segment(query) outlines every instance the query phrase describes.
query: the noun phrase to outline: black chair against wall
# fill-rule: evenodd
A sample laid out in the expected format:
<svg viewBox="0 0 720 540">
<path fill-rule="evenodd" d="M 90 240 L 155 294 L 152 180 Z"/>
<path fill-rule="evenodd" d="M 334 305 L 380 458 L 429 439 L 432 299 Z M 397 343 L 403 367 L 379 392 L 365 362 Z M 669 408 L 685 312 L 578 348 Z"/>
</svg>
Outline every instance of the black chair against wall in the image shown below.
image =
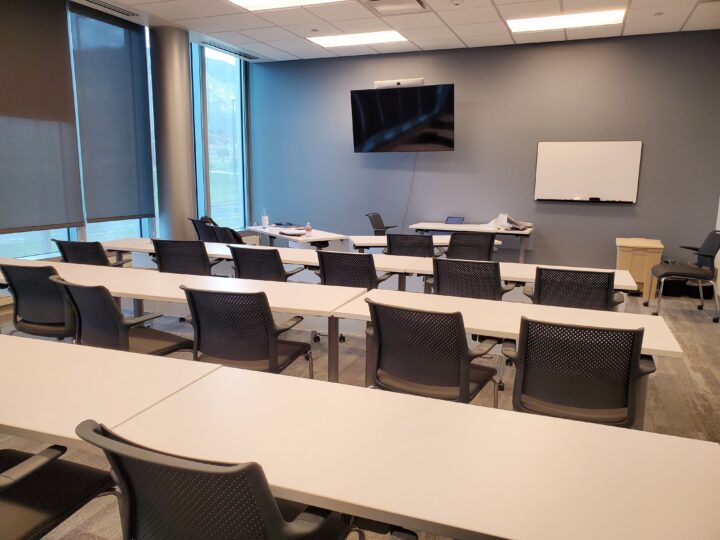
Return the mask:
<svg viewBox="0 0 720 540">
<path fill-rule="evenodd" d="M 656 371 L 652 358 L 641 356 L 644 329 L 631 330 L 555 324 L 532 320 L 522 317 L 517 351 L 508 348 L 505 352 L 516 364 L 516 373 L 513 391 L 513 409 L 519 411 L 617 426 L 642 428 L 644 415 L 647 375 Z"/>
<path fill-rule="evenodd" d="M 392 228 L 396 228 L 396 225 L 385 225 L 383 219 L 379 213 L 372 212 L 365 215 L 369 218 L 371 226 L 373 229 L 374 235 L 378 236 L 382 236 L 386 235 L 387 231 Z"/>
<path fill-rule="evenodd" d="M 372 254 L 364 254 L 326 251 L 322 250 L 317 252 L 319 263 L 319 274 L 322 284 L 352 287 L 360 287 L 369 290 L 377 288 L 379 284 L 390 278 L 393 274 L 388 272 L 378 277 Z"/>
<path fill-rule="evenodd" d="M 366 331 L 372 340 L 371 371 L 374 386 L 388 390 L 445 400 L 469 403 L 489 382 L 493 382 L 494 390 L 493 404 L 497 407 L 498 391 L 495 378 L 497 371 L 490 367 L 472 363 L 474 359 L 486 355 L 494 344 L 482 344 L 472 350 L 468 348 L 463 319 L 461 313 L 440 313 L 394 307 L 366 300 L 370 307 L 372 327 Z"/>
<path fill-rule="evenodd" d="M 73 338 L 76 332 L 76 318 L 70 303 L 58 286 L 49 280 L 53 276 L 57 276 L 56 270 L 51 266 L 38 266 L 0 265 L 0 270 L 4 276 L 13 299 L 13 312 L 12 319 L 15 330 L 28 334 L 43 337 L 53 337 L 58 339 Z"/>
<path fill-rule="evenodd" d="M 216 242 L 220 243 L 229 244 L 245 244 L 242 236 L 233 229 L 229 227 L 219 227 L 213 226 L 214 234 L 215 232 Z"/>
<path fill-rule="evenodd" d="M 193 348 L 193 358 L 213 362 L 220 361 L 225 364 L 246 369 L 276 373 L 280 373 L 299 357 L 304 356 L 309 363 L 310 378 L 313 378 L 313 363 L 310 343 L 278 339 L 280 335 L 300 323 L 304 319 L 298 315 L 281 324 L 275 324 L 265 293 L 238 293 L 211 291 L 192 289 L 183 286 L 192 315 L 192 322 L 195 333 Z"/>
<path fill-rule="evenodd" d="M 178 540 L 205 538 L 217 540 L 228 540 L 242 538 L 269 538 L 281 540 L 306 539 L 331 540 L 346 538 L 353 526 L 353 519 L 349 516 L 313 507 L 299 508 L 295 505 L 274 498 L 261 466 L 255 462 L 233 465 L 191 460 L 147 449 L 120 437 L 93 420 L 86 420 L 75 429 L 80 438 L 102 450 L 118 480 L 122 502 L 120 506 L 124 538 L 164 538 Z"/>
<path fill-rule="evenodd" d="M 190 241 L 164 240 L 152 239 L 154 249 L 157 259 L 158 271 L 181 274 L 202 275 L 208 276 L 211 275 L 212 264 L 208 256 L 204 241 Z"/>
<path fill-rule="evenodd" d="M 210 225 L 215 226 L 219 226 L 219 225 L 212 217 L 205 215 L 200 218 L 200 220 Z"/>
<path fill-rule="evenodd" d="M 233 258 L 236 278 L 261 280 L 270 281 L 287 281 L 288 278 L 302 271 L 305 267 L 301 267 L 288 271 L 285 270 L 278 249 L 243 248 L 228 245 Z"/>
<path fill-rule="evenodd" d="M 524 286 L 523 293 L 530 298 L 536 304 L 586 309 L 607 310 L 616 309 L 624 300 L 622 293 L 614 293 L 614 272 L 584 271 L 542 267 L 538 266 L 536 270 L 535 284 Z"/>
<path fill-rule="evenodd" d="M 100 242 L 65 241 L 53 239 L 59 250 L 63 261 L 70 263 L 91 265 L 120 267 L 130 261 L 125 260 L 111 263 L 104 248 Z"/>
<path fill-rule="evenodd" d="M 665 280 L 669 278 L 681 278 L 696 282 L 698 287 L 700 299 L 699 310 L 704 309 L 704 301 L 703 286 L 708 285 L 712 287 L 713 295 L 715 301 L 716 313 L 713 322 L 718 323 L 720 319 L 720 304 L 715 283 L 717 272 L 715 265 L 715 258 L 720 248 L 720 230 L 716 230 L 709 233 L 700 247 L 684 246 L 679 246 L 696 254 L 696 264 L 692 265 L 688 263 L 671 263 L 667 262 L 654 266 L 652 270 L 653 276 L 660 280 L 656 309 L 652 315 L 659 315 Z"/>
<path fill-rule="evenodd" d="M 202 219 L 198 219 L 188 218 L 192 223 L 198 237 L 198 240 L 202 242 L 217 242 L 215 232 L 212 225 Z"/>
<path fill-rule="evenodd" d="M 102 286 L 86 286 L 74 284 L 63 280 L 58 276 L 53 276 L 49 280 L 64 288 L 74 308 L 77 318 L 77 343 L 84 345 L 146 354 L 165 355 L 179 350 L 192 348 L 192 341 L 181 336 L 143 326 L 147 322 L 162 316 L 160 313 L 148 314 L 135 318 L 126 319 L 108 290 Z"/>
<path fill-rule="evenodd" d="M 98 495 L 113 493 L 114 481 L 108 472 L 58 458 L 66 452 L 66 448 L 58 445 L 53 445 L 35 454 L 11 449 L 0 449 L 0 538 L 33 540 L 42 538 Z"/>
</svg>

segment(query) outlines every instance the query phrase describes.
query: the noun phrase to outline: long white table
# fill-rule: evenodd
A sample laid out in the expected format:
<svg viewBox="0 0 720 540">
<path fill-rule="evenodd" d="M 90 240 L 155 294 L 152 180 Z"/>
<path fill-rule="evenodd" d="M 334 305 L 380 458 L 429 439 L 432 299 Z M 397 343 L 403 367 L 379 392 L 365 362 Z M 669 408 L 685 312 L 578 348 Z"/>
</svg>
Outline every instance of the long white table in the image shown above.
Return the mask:
<svg viewBox="0 0 720 540">
<path fill-rule="evenodd" d="M 0 264 L 16 264 L 28 266 L 53 266 L 63 279 L 83 285 L 104 285 L 114 297 L 184 304 L 187 298 L 179 286 L 184 285 L 191 288 L 233 292 L 265 292 L 272 312 L 327 317 L 328 321 L 328 381 L 337 382 L 339 375 L 339 332 L 338 319 L 333 315 L 337 308 L 364 293 L 366 289 L 293 282 L 276 282 L 219 277 L 164 273 L 143 269 L 102 267 L 50 261 L 35 261 L 0 258 Z"/>
<path fill-rule="evenodd" d="M 387 236 L 368 235 L 363 236 L 350 236 L 348 237 L 353 246 L 358 252 L 362 253 L 368 248 L 383 248 L 387 247 Z M 450 242 L 451 235 L 432 235 L 434 247 L 448 247 Z M 497 248 L 502 245 L 501 240 L 495 240 L 494 244 Z"/>
<path fill-rule="evenodd" d="M 37 339 L 0 335 L 0 369 L 2 385 L 0 392 L 0 432 L 71 446 L 81 445 L 73 431 L 78 424 L 87 419 L 101 419 L 109 427 L 113 428 L 220 367 L 214 364 L 107 350 Z"/>
<path fill-rule="evenodd" d="M 498 235 L 502 235 L 518 237 L 520 242 L 518 262 L 523 263 L 525 259 L 526 239 L 532 235 L 534 231 L 532 227 L 521 230 L 510 230 L 493 227 L 486 224 L 452 224 L 429 222 L 419 222 L 409 226 L 410 229 L 421 231 L 429 231 L 468 232 L 490 232 Z"/>
<path fill-rule="evenodd" d="M 280 238 L 297 243 L 314 245 L 321 249 L 325 243 L 335 241 L 342 241 L 347 240 L 347 236 L 342 234 L 313 229 L 311 236 L 307 237 L 303 235 L 293 235 L 283 234 L 282 229 L 292 229 L 296 227 L 282 227 L 270 226 L 266 227 L 258 226 L 251 226 L 246 229 L 264 235 L 268 237 L 271 245 L 274 245 L 275 239 Z"/>
<path fill-rule="evenodd" d="M 262 465 L 275 496 L 460 539 L 491 536 L 521 540 L 575 540 L 579 539 L 656 540 L 685 538 L 708 540 L 720 538 L 717 502 L 720 498 L 720 448 L 718 444 L 442 401 L 388 392 L 225 368 L 221 368 L 116 428 L 119 434 L 148 447 L 198 459 L 231 463 L 255 461 Z"/>
</svg>

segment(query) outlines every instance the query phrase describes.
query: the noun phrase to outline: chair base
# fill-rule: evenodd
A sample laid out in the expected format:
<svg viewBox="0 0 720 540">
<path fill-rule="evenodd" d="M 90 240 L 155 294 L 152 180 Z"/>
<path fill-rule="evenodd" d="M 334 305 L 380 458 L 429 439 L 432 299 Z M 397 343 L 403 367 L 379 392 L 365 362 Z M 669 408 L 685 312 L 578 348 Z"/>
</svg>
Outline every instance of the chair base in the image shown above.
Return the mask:
<svg viewBox="0 0 720 540">
<path fill-rule="evenodd" d="M 705 299 L 702 290 L 703 286 L 708 285 L 712 287 L 713 293 L 713 297 L 715 301 L 715 315 L 712 320 L 715 323 L 720 322 L 720 299 L 717 294 L 718 292 L 714 281 L 710 280 L 698 279 L 696 282 L 700 292 L 700 303 L 697 307 L 698 310 L 704 310 Z M 660 279 L 660 286 L 658 291 L 656 309 L 651 314 L 655 316 L 658 316 L 660 312 L 663 295 L 665 280 L 674 276 L 667 276 Z M 645 307 L 649 304 L 644 302 Z"/>
</svg>

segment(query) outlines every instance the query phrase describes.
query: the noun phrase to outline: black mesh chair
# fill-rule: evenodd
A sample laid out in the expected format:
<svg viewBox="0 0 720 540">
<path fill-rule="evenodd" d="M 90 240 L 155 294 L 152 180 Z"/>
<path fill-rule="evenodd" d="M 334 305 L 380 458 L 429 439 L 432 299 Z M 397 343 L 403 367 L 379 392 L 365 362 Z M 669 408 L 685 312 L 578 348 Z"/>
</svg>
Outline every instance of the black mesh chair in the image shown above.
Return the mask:
<svg viewBox="0 0 720 540">
<path fill-rule="evenodd" d="M 212 264 L 208 256 L 204 241 L 185 241 L 152 239 L 154 249 L 157 259 L 158 271 L 181 274 L 202 275 L 208 276 L 211 275 Z"/>
<path fill-rule="evenodd" d="M 231 244 L 243 244 L 245 243 L 241 235 L 239 234 L 233 229 L 229 227 L 213 227 L 216 239 L 216 242 L 220 243 Z"/>
<path fill-rule="evenodd" d="M 77 343 L 84 345 L 146 354 L 165 355 L 179 350 L 192 348 L 192 341 L 181 336 L 143 326 L 147 322 L 162 316 L 160 313 L 150 314 L 135 318 L 125 319 L 121 311 L 107 289 L 102 286 L 84 286 L 70 283 L 55 276 L 49 279 L 64 288 L 77 316 Z"/>
<path fill-rule="evenodd" d="M 387 231 L 392 228 L 396 228 L 396 225 L 385 225 L 381 216 L 379 213 L 372 212 L 365 215 L 369 218 L 371 226 L 373 229 L 374 235 L 378 236 L 382 236 L 386 235 Z"/>
<path fill-rule="evenodd" d="M 271 538 L 280 540 L 303 539 L 333 540 L 345 538 L 353 528 L 353 519 L 349 516 L 313 507 L 300 507 L 274 498 L 262 469 L 258 463 L 231 465 L 186 459 L 148 449 L 121 438 L 93 420 L 86 420 L 75 429 L 80 438 L 102 450 L 107 458 L 118 481 L 121 498 L 121 519 L 124 539 L 149 538 L 187 540 L 204 538 L 216 540 L 253 539 Z"/>
<path fill-rule="evenodd" d="M 35 454 L 9 449 L 0 449 L 0 538 L 32 540 L 43 538 L 53 529 L 97 496 L 107 493 L 113 493 L 114 481 L 108 472 L 68 461 L 60 458 L 66 450 L 63 446 L 54 445 Z"/>
<path fill-rule="evenodd" d="M 111 266 L 118 267 L 130 262 L 125 260 L 111 263 L 104 248 L 100 242 L 65 241 L 53 239 L 59 250 L 63 261 L 68 263 L 83 264 L 101 266 Z"/>
<path fill-rule="evenodd" d="M 644 413 L 647 376 L 656 370 L 652 358 L 640 357 L 644 329 L 632 330 L 553 324 L 531 320 L 522 317 L 517 352 L 509 348 L 504 351 L 517 365 L 513 394 L 513 408 L 518 411 L 625 427 L 642 427 Z"/>
<path fill-rule="evenodd" d="M 624 302 L 624 296 L 620 293 L 614 293 L 614 272 L 583 271 L 541 267 L 537 266 L 536 271 L 535 284 L 524 286 L 523 293 L 530 298 L 536 304 L 586 309 L 605 310 L 614 310 Z"/>
<path fill-rule="evenodd" d="M 436 256 L 432 236 L 428 235 L 400 234 L 387 234 L 387 254 L 392 255 L 423 257 L 432 257 Z"/>
<path fill-rule="evenodd" d="M 433 276 L 434 290 L 436 294 L 491 300 L 502 300 L 503 295 L 511 291 L 516 285 L 502 285 L 499 263 L 478 261 L 447 259 L 433 259 Z"/>
<path fill-rule="evenodd" d="M 198 240 L 202 242 L 215 242 L 217 241 L 213 227 L 213 225 L 209 224 L 206 220 L 202 219 L 198 219 L 188 218 L 192 223 L 198 237 Z"/>
<path fill-rule="evenodd" d="M 280 373 L 299 357 L 304 356 L 309 363 L 310 378 L 313 378 L 313 363 L 310 343 L 278 339 L 280 335 L 294 327 L 304 319 L 298 315 L 279 325 L 275 324 L 265 293 L 238 293 L 198 290 L 181 286 L 185 292 L 192 316 L 192 323 L 195 333 L 193 352 L 193 359 L 221 363 L 241 368 L 274 373 Z"/>
<path fill-rule="evenodd" d="M 494 390 L 493 404 L 497 408 L 498 390 L 494 376 L 498 373 L 494 368 L 472 363 L 474 359 L 486 355 L 495 343 L 488 346 L 484 343 L 472 350 L 468 348 L 463 319 L 461 313 L 439 313 L 408 309 L 385 305 L 366 300 L 370 307 L 372 327 L 366 331 L 372 340 L 371 370 L 374 386 L 383 389 L 439 399 L 469 403 L 489 382 L 493 382 Z"/>
<path fill-rule="evenodd" d="M 335 252 L 322 250 L 317 252 L 319 263 L 319 273 L 322 284 L 352 287 L 361 287 L 369 290 L 377 288 L 379 284 L 390 278 L 394 274 L 388 273 L 378 276 L 372 255 L 342 252 Z"/>
<path fill-rule="evenodd" d="M 36 267 L 13 265 L 0 265 L 0 269 L 8 285 L 9 290 L 13 298 L 13 312 L 12 319 L 15 330 L 28 334 L 43 337 L 53 337 L 61 340 L 70 337 L 74 337 L 76 332 L 76 319 L 71 304 L 57 285 L 49 280 L 53 276 L 57 276 L 56 270 L 51 266 L 40 266 Z"/>
<path fill-rule="evenodd" d="M 445 254 L 448 259 L 459 259 L 481 261 L 491 261 L 493 252 L 495 237 L 495 233 L 473 232 L 456 232 L 451 235 L 449 246 Z"/>
<path fill-rule="evenodd" d="M 700 302 L 697 309 L 704 310 L 704 301 L 703 286 L 708 285 L 712 287 L 713 295 L 717 312 L 712 322 L 718 323 L 720 319 L 720 304 L 715 283 L 717 272 L 715 265 L 715 258 L 720 248 L 720 229 L 710 232 L 700 247 L 684 246 L 679 246 L 696 254 L 696 265 L 667 262 L 654 266 L 652 270 L 653 276 L 660 280 L 657 303 L 657 307 L 653 315 L 659 315 L 665 281 L 670 278 L 681 278 L 696 282 L 699 290 Z"/>
<path fill-rule="evenodd" d="M 305 267 L 301 267 L 288 271 L 285 270 L 278 249 L 244 248 L 240 247 L 228 246 L 231 252 L 234 262 L 236 278 L 272 281 L 287 281 L 288 278 L 302 271 Z"/>
</svg>

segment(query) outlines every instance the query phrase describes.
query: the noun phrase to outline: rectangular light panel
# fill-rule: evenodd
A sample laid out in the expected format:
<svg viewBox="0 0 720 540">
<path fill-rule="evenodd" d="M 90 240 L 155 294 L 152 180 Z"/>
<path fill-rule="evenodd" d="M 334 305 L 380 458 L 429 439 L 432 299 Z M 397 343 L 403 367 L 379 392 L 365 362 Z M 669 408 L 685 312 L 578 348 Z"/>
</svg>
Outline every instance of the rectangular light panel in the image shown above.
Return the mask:
<svg viewBox="0 0 720 540">
<path fill-rule="evenodd" d="M 403 42 L 408 40 L 398 32 L 394 31 L 386 31 L 326 36 L 307 38 L 311 41 L 326 48 L 333 47 L 338 47 L 360 45 L 365 45 L 382 43 Z"/>
<path fill-rule="evenodd" d="M 343 0 L 230 0 L 230 2 L 250 11 L 254 11 L 269 10 L 304 6 L 321 4 L 336 3 Z"/>
<path fill-rule="evenodd" d="M 508 20 L 507 22 L 510 28 L 513 33 L 530 32 L 571 28 L 577 28 L 620 24 L 624 21 L 625 9 L 581 13 L 520 19 Z"/>
</svg>

